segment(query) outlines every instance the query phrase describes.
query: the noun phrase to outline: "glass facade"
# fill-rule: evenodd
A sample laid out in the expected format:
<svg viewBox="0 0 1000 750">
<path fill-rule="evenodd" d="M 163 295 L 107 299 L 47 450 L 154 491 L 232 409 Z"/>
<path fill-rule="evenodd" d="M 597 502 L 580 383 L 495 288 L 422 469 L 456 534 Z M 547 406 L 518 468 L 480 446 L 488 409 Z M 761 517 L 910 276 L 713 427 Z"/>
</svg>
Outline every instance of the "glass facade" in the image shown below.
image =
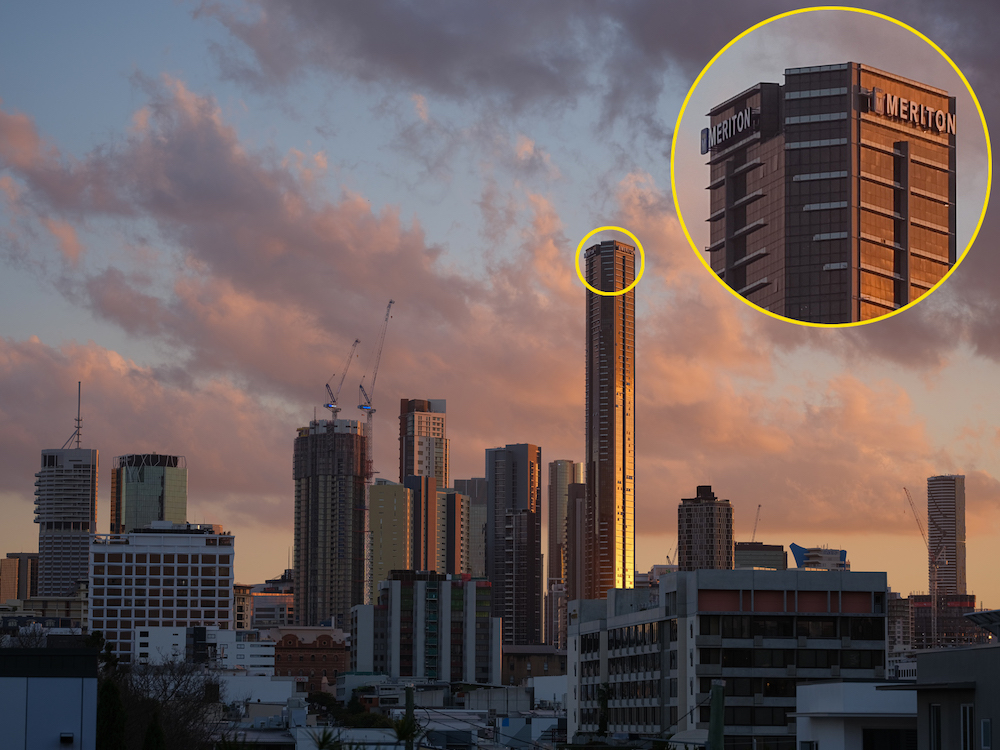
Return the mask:
<svg viewBox="0 0 1000 750">
<path fill-rule="evenodd" d="M 187 488 L 187 473 L 185 457 L 155 454 L 132 454 L 115 457 L 112 476 L 110 533 L 126 533 L 148 526 L 154 521 L 186 522 Z"/>
<path fill-rule="evenodd" d="M 759 307 L 793 319 L 830 324 L 868 320 L 896 310 L 926 293 L 956 263 L 955 226 L 955 100 L 944 91 L 857 63 L 786 69 L 784 85 L 761 83 L 711 110 L 711 133 L 718 136 L 710 149 L 710 262 L 713 269 L 731 287 Z M 746 127 L 728 126 L 741 111 L 750 113 Z"/>
</svg>

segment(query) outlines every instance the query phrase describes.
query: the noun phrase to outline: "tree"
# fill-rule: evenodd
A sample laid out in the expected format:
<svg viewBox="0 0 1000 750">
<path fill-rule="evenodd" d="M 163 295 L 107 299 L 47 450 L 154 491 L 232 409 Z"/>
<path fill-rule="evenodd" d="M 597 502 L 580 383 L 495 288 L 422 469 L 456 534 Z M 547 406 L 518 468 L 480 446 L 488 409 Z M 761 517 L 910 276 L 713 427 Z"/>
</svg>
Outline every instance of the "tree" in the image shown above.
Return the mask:
<svg viewBox="0 0 1000 750">
<path fill-rule="evenodd" d="M 96 735 L 96 746 L 104 750 L 126 750 L 126 717 L 120 689 L 115 680 L 107 678 L 101 681 L 98 697 Z"/>
<path fill-rule="evenodd" d="M 159 706 L 155 706 L 153 710 L 145 735 L 142 747 L 142 750 L 167 750 L 166 739 L 160 716 Z"/>
<path fill-rule="evenodd" d="M 343 746 L 338 735 L 335 735 L 329 728 L 325 728 L 322 732 L 311 732 L 310 736 L 315 746 L 316 750 L 340 750 Z"/>
</svg>

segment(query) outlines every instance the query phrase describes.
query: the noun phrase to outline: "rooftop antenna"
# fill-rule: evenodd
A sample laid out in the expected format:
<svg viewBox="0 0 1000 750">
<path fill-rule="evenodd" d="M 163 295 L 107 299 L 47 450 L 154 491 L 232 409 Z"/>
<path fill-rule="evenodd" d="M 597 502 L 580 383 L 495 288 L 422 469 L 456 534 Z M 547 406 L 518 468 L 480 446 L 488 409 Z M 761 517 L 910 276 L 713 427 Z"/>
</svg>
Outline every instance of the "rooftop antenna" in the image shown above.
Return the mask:
<svg viewBox="0 0 1000 750">
<path fill-rule="evenodd" d="M 80 441 L 82 429 L 81 404 L 81 381 L 78 381 L 78 412 L 75 420 L 76 428 L 74 432 L 67 440 L 62 447 L 64 450 L 75 438 L 76 442 L 76 448 L 80 449 Z"/>
</svg>

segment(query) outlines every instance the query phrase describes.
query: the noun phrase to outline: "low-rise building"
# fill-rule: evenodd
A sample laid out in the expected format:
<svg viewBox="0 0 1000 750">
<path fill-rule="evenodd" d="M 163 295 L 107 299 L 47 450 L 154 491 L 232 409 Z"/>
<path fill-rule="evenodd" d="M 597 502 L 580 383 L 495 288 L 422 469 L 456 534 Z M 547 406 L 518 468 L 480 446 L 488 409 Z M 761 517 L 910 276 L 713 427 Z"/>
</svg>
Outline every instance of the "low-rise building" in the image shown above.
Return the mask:
<svg viewBox="0 0 1000 750">
<path fill-rule="evenodd" d="M 546 645 L 522 646 L 505 645 L 502 650 L 502 662 L 501 685 L 525 685 L 530 677 L 537 677 L 565 675 L 567 663 L 566 652 L 555 647 Z"/>
<path fill-rule="evenodd" d="M 260 639 L 257 631 L 222 630 L 216 626 L 179 628 L 159 626 L 134 629 L 132 651 L 138 664 L 156 664 L 175 659 L 201 664 L 219 669 L 238 670 L 261 676 L 270 676 L 274 674 L 275 658 L 275 642 L 268 639 Z"/>
<path fill-rule="evenodd" d="M 795 690 L 799 681 L 836 678 L 885 679 L 886 574 L 839 571 L 699 570 L 663 575 L 656 598 L 644 590 L 611 590 L 606 600 L 573 601 L 569 606 L 568 688 L 567 701 L 568 738 L 596 733 L 606 723 L 608 732 L 658 736 L 709 728 L 708 699 L 713 678 L 726 680 L 725 730 L 727 746 L 735 749 L 768 743 L 783 747 L 795 738 Z"/>
<path fill-rule="evenodd" d="M 796 738 L 800 748 L 830 750 L 853 750 L 857 748 L 917 748 L 917 703 L 915 689 L 884 691 L 879 687 L 895 684 L 882 681 L 837 680 L 799 683 L 796 693 Z"/>
<path fill-rule="evenodd" d="M 295 626 L 291 627 L 272 628 L 268 633 L 275 644 L 275 675 L 293 676 L 300 685 L 300 690 L 308 692 L 326 691 L 334 682 L 339 674 L 348 670 L 350 659 L 350 647 L 347 634 L 340 629 L 321 626 Z"/>
</svg>

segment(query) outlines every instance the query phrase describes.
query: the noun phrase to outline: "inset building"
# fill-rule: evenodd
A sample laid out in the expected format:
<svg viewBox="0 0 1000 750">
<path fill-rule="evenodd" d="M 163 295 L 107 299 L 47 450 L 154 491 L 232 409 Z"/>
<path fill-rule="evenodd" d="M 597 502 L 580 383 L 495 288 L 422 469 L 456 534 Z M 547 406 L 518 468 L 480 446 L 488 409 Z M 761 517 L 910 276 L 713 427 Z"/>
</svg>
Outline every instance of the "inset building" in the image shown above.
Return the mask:
<svg viewBox="0 0 1000 750">
<path fill-rule="evenodd" d="M 188 482 L 185 457 L 155 454 L 129 454 L 114 458 L 111 483 L 111 513 L 110 532 L 121 534 L 150 525 L 154 521 L 165 521 L 173 523 L 186 523 Z"/>
<path fill-rule="evenodd" d="M 710 486 L 697 486 L 696 497 L 683 500 L 678 508 L 678 535 L 677 562 L 680 571 L 690 571 L 702 569 L 734 569 L 733 509 L 730 501 L 717 498 Z"/>
<path fill-rule="evenodd" d="M 759 83 L 711 109 L 709 127 L 702 131 L 702 153 L 709 154 L 711 239 L 708 249 L 712 269 L 733 289 L 761 308 L 792 319 L 829 324 L 863 321 L 885 315 L 919 298 L 943 278 L 956 261 L 956 122 L 955 98 L 938 88 L 854 62 L 785 69 L 785 84 Z"/>
<path fill-rule="evenodd" d="M 850 570 L 850 563 L 848 559 L 846 550 L 821 547 L 805 548 L 794 543 L 789 546 L 797 567 L 802 568 L 833 570 Z"/>
<path fill-rule="evenodd" d="M 372 589 L 370 601 L 377 600 L 378 582 L 387 579 L 391 570 L 412 569 L 412 541 L 411 534 L 412 512 L 411 491 L 401 484 L 378 478 L 369 490 L 370 504 L 370 530 L 372 537 Z"/>
<path fill-rule="evenodd" d="M 39 550 L 37 584 L 37 595 L 44 597 L 72 596 L 78 582 L 88 578 L 88 557 L 91 534 L 96 530 L 96 501 L 98 490 L 98 453 L 96 449 L 63 449 L 42 450 L 40 471 L 35 474 L 35 523 L 39 524 Z"/>
</svg>

